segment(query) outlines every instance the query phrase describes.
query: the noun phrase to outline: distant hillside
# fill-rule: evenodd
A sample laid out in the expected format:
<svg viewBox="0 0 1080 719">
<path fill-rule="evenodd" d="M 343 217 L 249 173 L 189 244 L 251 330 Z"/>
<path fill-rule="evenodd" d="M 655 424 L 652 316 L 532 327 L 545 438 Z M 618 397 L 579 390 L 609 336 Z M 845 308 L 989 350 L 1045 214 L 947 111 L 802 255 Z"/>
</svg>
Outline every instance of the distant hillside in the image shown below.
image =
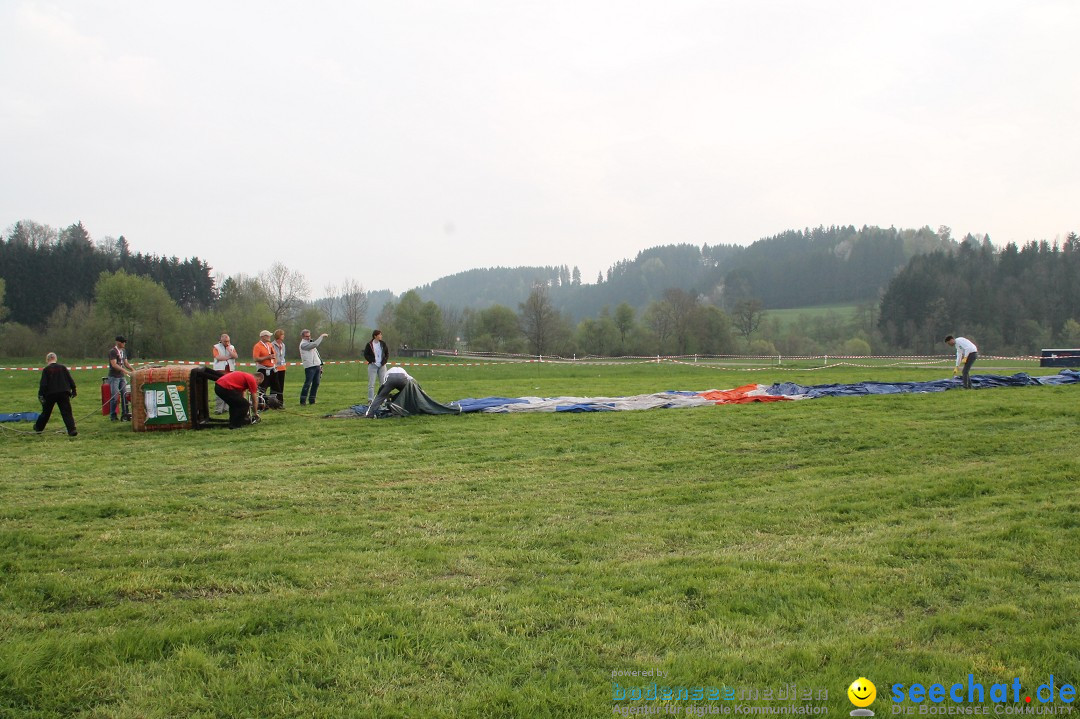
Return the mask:
<svg viewBox="0 0 1080 719">
<path fill-rule="evenodd" d="M 944 227 L 941 235 L 926 227 L 916 230 L 883 229 L 876 227 L 833 226 L 786 232 L 754 243 L 735 256 L 723 271 L 723 290 L 727 297 L 753 297 L 761 300 L 766 308 L 785 308 L 877 300 L 880 293 L 912 256 L 957 246 Z"/>
<path fill-rule="evenodd" d="M 584 283 L 564 266 L 475 269 L 449 276 L 415 289 L 422 298 L 446 307 L 482 308 L 498 304 L 514 309 L 525 300 L 534 283 L 548 283 L 554 305 L 575 319 L 597 315 L 603 306 L 615 307 L 624 301 L 641 310 L 670 288 L 679 288 L 705 297 L 719 305 L 729 305 L 742 298 L 757 298 L 768 308 L 802 307 L 825 304 L 876 301 L 881 291 L 912 256 L 957 245 L 944 231 L 941 235 L 926 227 L 916 230 L 883 229 L 876 227 L 833 226 L 791 231 L 759 240 L 748 247 L 733 245 L 668 245 L 643 250 L 632 260 L 621 260 L 608 269 L 601 283 Z"/>
<path fill-rule="evenodd" d="M 562 289 L 562 280 L 566 279 L 560 267 L 519 267 L 513 268 L 495 267 L 469 270 L 445 277 L 415 289 L 425 301 L 432 301 L 441 306 L 484 308 L 498 304 L 516 309 L 517 304 L 524 301 L 535 284 L 546 283 Z"/>
</svg>

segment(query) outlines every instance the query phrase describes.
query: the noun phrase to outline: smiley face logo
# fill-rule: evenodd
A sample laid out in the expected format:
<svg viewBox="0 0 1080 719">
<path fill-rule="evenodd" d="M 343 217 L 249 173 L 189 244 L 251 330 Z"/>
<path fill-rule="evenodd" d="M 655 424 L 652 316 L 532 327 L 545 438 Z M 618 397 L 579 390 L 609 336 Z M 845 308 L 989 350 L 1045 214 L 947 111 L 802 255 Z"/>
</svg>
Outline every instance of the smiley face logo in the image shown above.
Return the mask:
<svg viewBox="0 0 1080 719">
<path fill-rule="evenodd" d="M 864 708 L 873 703 L 876 697 L 876 687 L 872 682 L 864 677 L 860 677 L 851 684 L 848 689 L 848 696 L 850 701 L 857 707 Z"/>
</svg>

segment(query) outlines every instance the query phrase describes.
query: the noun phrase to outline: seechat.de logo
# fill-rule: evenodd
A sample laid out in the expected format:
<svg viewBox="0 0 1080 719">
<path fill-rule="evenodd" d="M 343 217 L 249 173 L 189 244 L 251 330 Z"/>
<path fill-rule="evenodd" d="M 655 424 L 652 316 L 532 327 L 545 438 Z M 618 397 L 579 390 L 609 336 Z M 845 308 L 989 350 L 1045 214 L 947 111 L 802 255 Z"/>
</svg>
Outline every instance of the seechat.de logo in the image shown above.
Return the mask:
<svg viewBox="0 0 1080 719">
<path fill-rule="evenodd" d="M 873 703 L 876 697 L 876 687 L 871 681 L 864 677 L 860 677 L 849 686 L 847 691 L 848 697 L 856 709 L 850 712 L 850 716 L 874 716 L 874 712 L 866 707 Z"/>
</svg>

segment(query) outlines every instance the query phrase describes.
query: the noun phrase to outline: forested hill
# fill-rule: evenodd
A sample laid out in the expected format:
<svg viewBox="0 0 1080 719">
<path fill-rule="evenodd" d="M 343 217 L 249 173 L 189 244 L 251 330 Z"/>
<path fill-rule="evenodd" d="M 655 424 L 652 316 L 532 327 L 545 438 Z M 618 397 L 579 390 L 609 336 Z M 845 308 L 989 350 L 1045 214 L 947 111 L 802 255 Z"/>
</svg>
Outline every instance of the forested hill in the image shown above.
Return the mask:
<svg viewBox="0 0 1080 719">
<path fill-rule="evenodd" d="M 639 253 L 635 259 L 620 261 L 608 269 L 605 277 L 598 277 L 594 283 L 583 282 L 578 267 L 559 266 L 474 269 L 445 277 L 416 289 L 420 296 L 441 306 L 478 309 L 498 305 L 515 308 L 525 300 L 536 284 L 547 284 L 555 307 L 577 318 L 594 315 L 605 305 L 614 306 L 624 302 L 639 308 L 658 298 L 669 288 L 691 289 L 708 285 L 727 257 L 743 249 L 735 246 L 701 247 L 683 244 L 650 248 Z"/>
<path fill-rule="evenodd" d="M 594 282 L 583 282 L 576 267 L 571 270 L 564 266 L 475 269 L 446 277 L 416 289 L 420 297 L 445 307 L 482 308 L 498 304 L 516 309 L 536 283 L 548 284 L 553 305 L 576 319 L 597 315 L 603 306 L 614 307 L 624 302 L 639 309 L 660 298 L 666 289 L 677 288 L 702 296 L 719 305 L 730 305 L 742 298 L 760 299 L 766 308 L 798 307 L 834 303 L 876 301 L 881 291 L 913 255 L 956 247 L 946 228 L 936 233 L 927 226 L 917 230 L 873 227 L 834 226 L 791 231 L 759 240 L 746 248 L 734 245 L 668 245 L 643 250 L 632 260 L 619 261 Z"/>
<path fill-rule="evenodd" d="M 556 287 L 573 284 L 574 280 L 569 271 L 562 267 L 494 267 L 468 270 L 444 277 L 415 289 L 426 301 L 433 301 L 440 306 L 484 308 L 498 304 L 515 308 L 519 302 L 523 302 L 535 284 L 546 283 Z M 580 274 L 576 280 L 580 285 Z"/>
<path fill-rule="evenodd" d="M 6 285 L 3 301 L 9 312 L 9 320 L 33 327 L 43 327 L 56 308 L 91 302 L 101 272 L 123 270 L 128 274 L 147 277 L 161 284 L 175 303 L 186 311 L 211 308 L 217 297 L 210 266 L 196 257 L 181 260 L 175 257 L 167 258 L 131 252 L 123 235 L 117 239 L 107 238 L 95 244 L 81 222 L 58 231 L 48 226 L 29 221 L 20 221 L 13 226 L 6 240 L 0 241 L 0 277 Z"/>
<path fill-rule="evenodd" d="M 667 245 L 642 250 L 635 258 L 618 261 L 598 278 L 582 277 L 578 267 L 561 266 L 474 269 L 445 277 L 416 289 L 420 297 L 448 309 L 483 309 L 497 304 L 516 310 L 536 284 L 547 284 L 552 305 L 575 320 L 599 315 L 603 307 L 614 308 L 623 302 L 641 311 L 671 288 L 685 291 L 726 309 L 745 299 L 759 300 L 765 308 L 799 307 L 824 304 L 875 302 L 893 277 L 914 255 L 958 247 L 946 228 L 907 230 L 872 227 L 835 226 L 789 231 L 747 245 Z M 11 320 L 32 327 L 42 327 L 56 308 L 92 300 L 95 284 L 102 272 L 121 270 L 159 282 L 181 309 L 187 311 L 214 308 L 218 294 L 207 263 L 195 257 L 184 260 L 132 253 L 125 238 L 92 241 L 81 222 L 58 231 L 31 221 L 18 222 L 0 243 L 0 277 L 6 284 L 5 303 Z M 369 319 L 377 318 L 384 303 L 394 299 L 389 292 L 370 293 Z"/>
<path fill-rule="evenodd" d="M 936 232 L 926 227 L 917 230 L 873 227 L 833 226 L 787 232 L 760 240 L 736 254 L 722 271 L 724 290 L 729 297 L 751 297 L 761 300 L 766 308 L 786 308 L 829 304 L 874 301 L 895 275 L 915 255 L 957 247 L 946 227 Z"/>
</svg>

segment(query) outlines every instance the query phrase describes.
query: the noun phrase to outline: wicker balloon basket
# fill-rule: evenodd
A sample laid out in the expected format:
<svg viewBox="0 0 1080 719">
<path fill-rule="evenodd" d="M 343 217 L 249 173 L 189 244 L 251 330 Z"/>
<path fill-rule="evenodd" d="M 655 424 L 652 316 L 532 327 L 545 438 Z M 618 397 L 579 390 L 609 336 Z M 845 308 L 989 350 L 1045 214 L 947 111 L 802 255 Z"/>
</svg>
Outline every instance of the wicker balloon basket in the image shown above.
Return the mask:
<svg viewBox="0 0 1080 719">
<path fill-rule="evenodd" d="M 134 431 L 163 431 L 181 429 L 200 429 L 215 426 L 226 426 L 228 421 L 212 418 L 210 410 L 210 395 L 214 392 L 210 386 L 222 375 L 213 369 L 197 365 L 168 365 L 160 367 L 152 367 L 136 370 L 133 377 L 131 404 L 132 410 L 132 427 Z"/>
</svg>

